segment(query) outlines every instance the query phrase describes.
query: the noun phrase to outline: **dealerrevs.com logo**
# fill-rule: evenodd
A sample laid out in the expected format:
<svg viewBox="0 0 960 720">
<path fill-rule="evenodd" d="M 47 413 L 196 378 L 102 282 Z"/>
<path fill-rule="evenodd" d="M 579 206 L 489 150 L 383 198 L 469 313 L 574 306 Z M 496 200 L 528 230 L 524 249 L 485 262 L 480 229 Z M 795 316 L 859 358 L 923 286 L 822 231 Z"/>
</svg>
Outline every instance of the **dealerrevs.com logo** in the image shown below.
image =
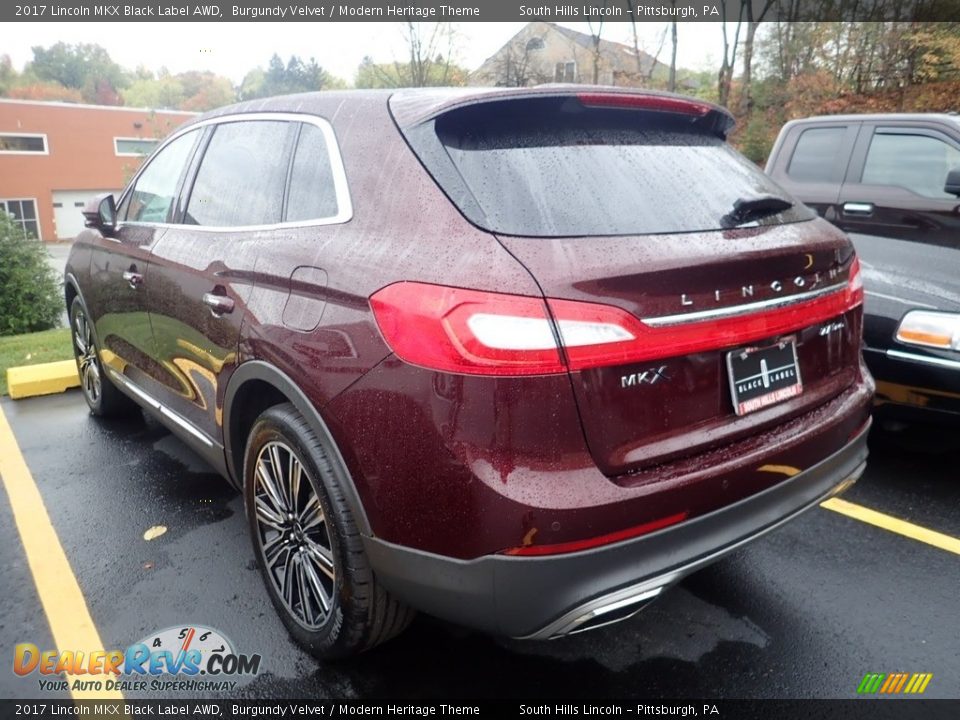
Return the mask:
<svg viewBox="0 0 960 720">
<path fill-rule="evenodd" d="M 122 650 L 41 650 L 33 643 L 20 643 L 15 646 L 13 668 L 15 674 L 25 677 L 37 672 L 40 690 L 51 691 L 101 690 L 134 691 L 231 691 L 237 686 L 237 677 L 255 675 L 260 670 L 261 654 L 237 654 L 232 643 L 218 630 L 197 625 L 173 627 L 152 634 Z M 68 679 L 54 678 L 64 674 Z"/>
</svg>

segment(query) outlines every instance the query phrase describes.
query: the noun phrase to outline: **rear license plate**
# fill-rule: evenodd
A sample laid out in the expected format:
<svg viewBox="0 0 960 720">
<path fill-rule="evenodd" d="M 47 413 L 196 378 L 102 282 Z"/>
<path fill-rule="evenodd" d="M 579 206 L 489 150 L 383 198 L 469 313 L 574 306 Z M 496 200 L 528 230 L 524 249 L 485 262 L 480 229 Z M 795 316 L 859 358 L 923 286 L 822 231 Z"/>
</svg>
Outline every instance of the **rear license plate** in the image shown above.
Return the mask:
<svg viewBox="0 0 960 720">
<path fill-rule="evenodd" d="M 727 356 L 727 366 L 734 408 L 737 415 L 743 415 L 802 394 L 802 385 L 794 340 L 790 339 L 771 346 L 759 348 L 745 348 L 729 352 Z"/>
</svg>

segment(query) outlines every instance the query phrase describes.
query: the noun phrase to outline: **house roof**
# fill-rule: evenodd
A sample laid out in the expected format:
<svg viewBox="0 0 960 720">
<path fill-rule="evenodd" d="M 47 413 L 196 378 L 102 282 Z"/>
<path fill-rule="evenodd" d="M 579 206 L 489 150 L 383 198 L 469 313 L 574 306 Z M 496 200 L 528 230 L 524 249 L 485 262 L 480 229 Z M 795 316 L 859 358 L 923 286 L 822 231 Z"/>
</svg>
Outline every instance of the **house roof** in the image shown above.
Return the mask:
<svg viewBox="0 0 960 720">
<path fill-rule="evenodd" d="M 633 73 L 637 72 L 637 57 L 639 53 L 643 73 L 647 72 L 656 63 L 656 59 L 647 53 L 638 49 L 635 53 L 634 48 L 625 44 L 601 38 L 599 47 L 601 55 L 609 64 L 613 71 Z M 533 26 L 544 26 L 589 52 L 593 52 L 594 46 L 593 36 L 546 21 L 535 21 L 527 24 L 480 66 L 475 72 L 480 72 L 492 62 L 496 56 L 509 46 L 518 38 L 529 32 Z"/>
</svg>

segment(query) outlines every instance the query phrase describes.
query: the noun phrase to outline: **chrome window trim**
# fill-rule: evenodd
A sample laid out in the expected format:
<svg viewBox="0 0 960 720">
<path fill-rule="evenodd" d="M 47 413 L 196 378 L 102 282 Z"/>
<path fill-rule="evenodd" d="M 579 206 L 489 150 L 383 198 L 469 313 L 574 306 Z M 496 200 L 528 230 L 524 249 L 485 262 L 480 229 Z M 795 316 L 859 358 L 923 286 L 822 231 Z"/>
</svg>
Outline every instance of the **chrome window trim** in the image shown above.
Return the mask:
<svg viewBox="0 0 960 720">
<path fill-rule="evenodd" d="M 157 223 L 120 221 L 118 227 L 125 226 L 163 228 L 188 228 L 192 231 L 213 232 L 247 232 L 343 224 L 353 218 L 353 208 L 348 183 L 339 144 L 334 130 L 329 121 L 316 115 L 288 112 L 257 112 L 224 115 L 190 124 L 167 138 L 157 147 L 133 178 L 116 202 L 118 209 L 154 156 L 162 152 L 165 147 L 186 133 L 209 126 L 246 121 L 281 121 L 313 124 L 323 133 L 333 178 L 338 212 L 335 216 L 300 221 L 255 225 L 233 226 L 209 226 L 172 223 Z"/>
<path fill-rule="evenodd" d="M 759 310 L 783 307 L 820 297 L 840 292 L 847 288 L 847 282 L 834 285 L 785 297 L 779 297 L 761 301 L 715 309 L 647 318 L 643 318 L 642 322 L 653 327 L 657 327 L 686 324 L 703 320 L 739 316 L 749 314 Z"/>
<path fill-rule="evenodd" d="M 901 351 L 893 349 L 888 349 L 885 354 L 890 358 L 928 364 L 949 369 L 960 370 L 960 361 L 951 360 Z"/>
</svg>

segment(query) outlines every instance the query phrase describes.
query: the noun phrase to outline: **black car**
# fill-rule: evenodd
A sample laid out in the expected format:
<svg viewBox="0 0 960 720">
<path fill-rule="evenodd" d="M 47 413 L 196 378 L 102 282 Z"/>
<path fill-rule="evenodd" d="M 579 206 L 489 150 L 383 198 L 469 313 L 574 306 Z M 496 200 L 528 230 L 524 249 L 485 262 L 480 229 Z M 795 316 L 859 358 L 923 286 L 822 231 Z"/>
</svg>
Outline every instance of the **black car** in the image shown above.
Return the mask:
<svg viewBox="0 0 960 720">
<path fill-rule="evenodd" d="M 880 418 L 933 421 L 960 425 L 960 116 L 945 114 L 878 114 L 816 117 L 792 121 L 781 130 L 765 169 L 786 190 L 850 235 L 862 261 L 866 294 L 865 359 L 877 382 L 877 413 Z"/>
</svg>

